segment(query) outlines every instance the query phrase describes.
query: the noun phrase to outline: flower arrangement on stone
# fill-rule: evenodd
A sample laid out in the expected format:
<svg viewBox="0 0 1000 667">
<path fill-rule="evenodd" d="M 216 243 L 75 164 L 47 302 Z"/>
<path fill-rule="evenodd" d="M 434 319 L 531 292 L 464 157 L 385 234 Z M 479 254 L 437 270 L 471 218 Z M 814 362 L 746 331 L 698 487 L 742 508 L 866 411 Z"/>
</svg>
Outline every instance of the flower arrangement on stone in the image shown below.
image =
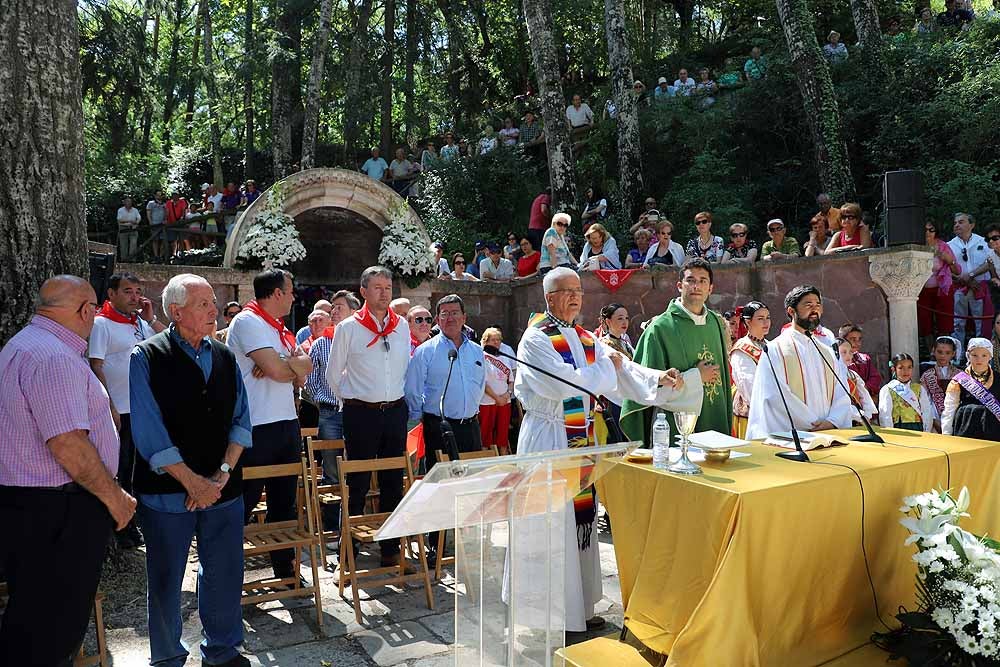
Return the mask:
<svg viewBox="0 0 1000 667">
<path fill-rule="evenodd" d="M 967 532 L 958 526 L 959 519 L 966 516 L 970 501 L 968 489 L 963 488 L 956 499 L 947 491 L 936 490 L 905 498 L 900 511 L 908 516 L 900 522 L 910 533 L 904 544 L 918 546 L 913 558 L 917 565 L 917 612 L 903 611 L 895 617 L 903 624 L 899 629 L 873 636 L 874 642 L 897 657 L 905 657 L 910 665 L 981 666 L 1000 664 L 1000 542 Z"/>
<path fill-rule="evenodd" d="M 237 254 L 237 262 L 244 265 L 252 259 L 259 259 L 264 269 L 288 266 L 294 262 L 305 258 L 306 251 L 299 238 L 299 231 L 295 228 L 293 217 L 284 213 L 282 207 L 284 196 L 280 182 L 271 187 L 263 207 L 257 212 Z"/>
<path fill-rule="evenodd" d="M 400 201 L 389 210 L 389 222 L 384 229 L 379 255 L 379 263 L 392 271 L 394 275 L 402 279 L 413 288 L 427 277 L 432 275 L 436 268 L 435 255 L 429 239 L 424 231 L 411 220 L 409 206 L 405 201 Z"/>
</svg>

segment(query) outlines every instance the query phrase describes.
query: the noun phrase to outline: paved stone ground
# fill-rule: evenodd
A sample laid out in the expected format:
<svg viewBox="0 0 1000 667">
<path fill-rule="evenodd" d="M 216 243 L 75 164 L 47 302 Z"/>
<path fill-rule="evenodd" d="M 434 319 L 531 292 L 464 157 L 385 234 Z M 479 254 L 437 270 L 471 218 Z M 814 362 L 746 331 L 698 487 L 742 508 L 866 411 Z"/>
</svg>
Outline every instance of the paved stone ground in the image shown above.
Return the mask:
<svg viewBox="0 0 1000 667">
<path fill-rule="evenodd" d="M 377 588 L 362 593 L 363 624 L 357 625 L 351 603 L 339 597 L 335 573 L 321 569 L 324 622 L 322 631 L 317 627 L 314 608 L 308 597 L 244 608 L 245 652 L 255 667 L 450 667 L 456 663 L 453 652 L 454 633 L 455 581 L 450 573 L 433 586 L 435 610 L 428 610 L 423 587 Z M 112 665 L 138 667 L 148 663 L 148 645 L 145 615 L 145 584 L 144 553 L 140 550 L 126 554 L 116 568 L 107 568 L 102 587 L 106 593 L 105 616 Z M 616 631 L 622 623 L 621 597 L 614 552 L 609 532 L 601 519 L 600 546 L 604 596 L 596 611 L 608 621 L 604 629 L 574 638 L 575 642 Z M 195 591 L 195 561 L 194 557 L 183 587 L 182 610 L 185 643 L 193 649 L 185 667 L 201 665 L 197 645 L 201 638 Z M 307 580 L 311 578 L 311 569 L 306 563 L 301 570 Z M 92 650 L 94 646 L 93 630 L 85 643 Z"/>
</svg>

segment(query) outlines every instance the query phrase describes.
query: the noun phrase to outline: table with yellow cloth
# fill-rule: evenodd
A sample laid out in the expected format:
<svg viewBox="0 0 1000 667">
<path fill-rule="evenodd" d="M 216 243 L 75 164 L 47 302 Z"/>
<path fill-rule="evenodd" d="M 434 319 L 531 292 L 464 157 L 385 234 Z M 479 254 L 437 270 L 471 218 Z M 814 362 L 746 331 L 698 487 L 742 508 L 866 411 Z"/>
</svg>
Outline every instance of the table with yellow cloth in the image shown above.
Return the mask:
<svg viewBox="0 0 1000 667">
<path fill-rule="evenodd" d="M 894 617 L 901 605 L 914 610 L 915 547 L 902 545 L 908 533 L 899 523 L 902 497 L 948 486 L 950 457 L 950 485 L 956 491 L 967 485 L 973 502 L 961 526 L 979 534 L 1000 535 L 1000 486 L 996 483 L 1000 457 L 1000 443 L 890 429 L 879 429 L 887 444 L 857 443 L 809 452 L 812 465 L 775 458 L 778 448 L 757 443 L 740 450 L 752 455 L 718 464 L 703 463 L 704 475 L 682 476 L 623 461 L 604 461 L 605 474 L 597 483 L 598 495 L 610 515 L 627 629 L 651 649 L 670 656 L 666 665 L 748 667 L 759 665 L 801 666 L 821 664 L 867 643 L 873 631 L 884 630 L 877 618 L 862 551 L 862 496 L 857 477 L 848 469 L 820 463 L 848 465 L 858 472 L 863 483 L 865 547 L 882 617 L 891 627 L 899 626 Z M 857 434 L 856 429 L 830 432 L 845 438 Z"/>
</svg>

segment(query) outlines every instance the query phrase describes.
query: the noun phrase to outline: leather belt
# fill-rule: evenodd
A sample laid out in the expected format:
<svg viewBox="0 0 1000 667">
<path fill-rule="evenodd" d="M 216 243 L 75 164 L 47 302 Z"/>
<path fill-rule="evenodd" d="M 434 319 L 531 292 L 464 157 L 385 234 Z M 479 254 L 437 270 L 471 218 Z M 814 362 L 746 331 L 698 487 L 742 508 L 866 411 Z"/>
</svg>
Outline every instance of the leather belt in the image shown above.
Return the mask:
<svg viewBox="0 0 1000 667">
<path fill-rule="evenodd" d="M 51 487 L 34 487 L 0 486 L 0 492 L 16 493 L 33 492 L 64 493 L 70 493 L 74 494 L 87 492 L 85 488 L 75 482 L 70 482 L 59 486 Z"/>
<path fill-rule="evenodd" d="M 461 425 L 470 424 L 478 422 L 478 413 L 469 418 L 462 419 L 446 418 L 451 423 Z M 426 412 L 422 414 L 424 418 L 428 418 L 432 420 L 436 420 L 440 421 L 442 417 Z"/>
<path fill-rule="evenodd" d="M 364 401 L 358 399 L 344 398 L 343 402 L 345 406 L 351 406 L 383 411 L 403 405 L 406 401 L 402 397 L 393 401 L 373 403 Z"/>
</svg>

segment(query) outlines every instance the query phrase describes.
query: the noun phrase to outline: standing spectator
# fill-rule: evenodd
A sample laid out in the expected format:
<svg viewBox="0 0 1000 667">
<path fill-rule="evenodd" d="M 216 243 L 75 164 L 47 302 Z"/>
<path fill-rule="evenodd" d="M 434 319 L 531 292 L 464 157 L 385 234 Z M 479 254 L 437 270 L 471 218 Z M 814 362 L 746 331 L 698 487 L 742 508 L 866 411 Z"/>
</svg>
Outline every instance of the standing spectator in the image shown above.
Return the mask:
<svg viewBox="0 0 1000 667">
<path fill-rule="evenodd" d="M 838 65 L 846 61 L 849 56 L 846 45 L 840 42 L 840 33 L 834 30 L 829 33 L 828 38 L 828 43 L 824 45 L 823 50 L 824 56 L 831 65 Z"/>
<path fill-rule="evenodd" d="M 480 279 L 484 281 L 499 282 L 508 282 L 514 277 L 514 267 L 511 261 L 501 256 L 499 245 L 493 242 L 487 244 L 486 252 L 487 256 L 479 262 L 479 271 Z"/>
<path fill-rule="evenodd" d="M 821 213 L 817 213 L 810 221 L 810 228 L 809 239 L 806 244 L 804 257 L 823 256 L 830 239 L 828 233 L 827 219 Z M 837 211 L 839 225 L 839 209 L 831 209 Z"/>
<path fill-rule="evenodd" d="M 874 246 L 867 226 L 863 224 L 863 214 L 859 205 L 855 203 L 845 203 L 840 210 L 841 229 L 834 233 L 824 254 L 833 254 L 839 252 L 869 248 Z"/>
<path fill-rule="evenodd" d="M 482 260 L 486 258 L 486 254 L 487 244 L 483 241 L 476 241 L 474 249 L 474 256 L 467 268 L 467 272 L 474 277 L 478 279 L 480 277 L 479 272 L 479 266 Z"/>
<path fill-rule="evenodd" d="M 437 153 L 435 143 L 429 140 L 426 144 L 426 148 L 421 152 L 420 161 L 420 167 L 422 171 L 428 171 L 436 167 L 441 158 Z"/>
<path fill-rule="evenodd" d="M 122 530 L 132 519 L 137 501 L 115 482 L 119 445 L 106 391 L 83 360 L 97 307 L 96 296 L 90 284 L 79 277 L 62 275 L 47 279 L 41 287 L 35 316 L 0 351 L 0 430 L 5 434 L 0 444 L 0 524 L 5 532 L 0 543 L 0 564 L 8 585 L 8 602 L 0 624 L 0 665 L 43 665 L 69 666 L 84 640 L 111 530 Z"/>
<path fill-rule="evenodd" d="M 479 408 L 481 431 L 481 446 L 487 449 L 495 445 L 502 455 L 506 455 L 509 450 L 509 430 L 511 418 L 511 402 L 513 394 L 514 373 L 505 359 L 484 352 L 485 364 L 485 385 Z M 481 346 L 489 345 L 499 348 L 503 344 L 501 330 L 491 326 L 482 333 Z"/>
<path fill-rule="evenodd" d="M 945 11 L 938 14 L 937 18 L 937 22 L 940 27 L 945 27 L 949 28 L 954 27 L 964 28 L 966 24 L 971 23 L 974 18 L 972 12 L 956 6 L 956 0 L 945 0 Z"/>
<path fill-rule="evenodd" d="M 604 220 L 607 216 L 607 200 L 602 195 L 598 186 L 592 186 L 587 189 L 586 196 L 587 200 L 581 217 L 582 227 L 582 232 L 585 237 L 590 226 L 596 222 Z"/>
<path fill-rule="evenodd" d="M 670 86 L 668 80 L 664 77 L 660 76 L 658 80 L 657 85 L 653 92 L 654 94 L 654 101 L 658 103 L 666 102 L 671 98 L 675 96 L 675 89 Z"/>
<path fill-rule="evenodd" d="M 817 215 L 822 217 L 825 220 L 828 233 L 832 234 L 840 230 L 841 226 L 840 213 L 840 207 L 832 207 L 832 201 L 829 195 L 825 193 L 819 193 L 816 198 L 816 202 L 819 207 Z"/>
<path fill-rule="evenodd" d="M 470 148 L 467 139 L 463 137 L 459 141 L 458 147 L 459 149 L 459 157 L 471 157 Z"/>
<path fill-rule="evenodd" d="M 452 263 L 455 269 L 450 273 L 448 277 L 453 280 L 464 281 L 478 281 L 479 279 L 470 273 L 466 272 L 467 263 L 462 253 L 456 253 L 453 257 Z"/>
<path fill-rule="evenodd" d="M 686 254 L 690 257 L 699 257 L 711 262 L 720 262 L 724 251 L 724 244 L 722 238 L 711 234 L 712 217 L 711 213 L 703 211 L 695 215 L 695 222 L 698 235 L 689 241 L 686 248 Z"/>
<path fill-rule="evenodd" d="M 766 58 L 762 56 L 760 47 L 755 46 L 751 49 L 750 58 L 744 63 L 744 73 L 748 82 L 758 81 L 766 78 L 767 68 Z"/>
<path fill-rule="evenodd" d="M 952 335 L 958 340 L 960 346 L 965 347 L 967 321 L 971 317 L 976 337 L 981 335 L 982 327 L 983 301 L 987 293 L 986 284 L 989 277 L 985 274 L 978 278 L 971 277 L 970 272 L 987 261 L 989 253 L 985 239 L 974 232 L 975 221 L 971 213 L 955 213 L 953 230 L 955 235 L 948 243 L 961 269 L 961 273 L 954 281 L 954 330 Z"/>
<path fill-rule="evenodd" d="M 164 205 L 165 213 L 165 220 L 167 228 L 166 235 L 166 240 L 169 245 L 169 251 L 173 254 L 179 253 L 182 247 L 188 245 L 186 240 L 182 240 L 182 235 L 173 230 L 182 227 L 188 211 L 188 204 L 187 200 L 183 198 L 178 190 L 173 190 L 171 197 Z"/>
<path fill-rule="evenodd" d="M 301 386 L 312 369 L 310 358 L 297 348 L 294 337 L 281 320 L 289 314 L 294 298 L 292 273 L 272 268 L 254 276 L 254 297 L 232 321 L 229 328 L 228 345 L 235 355 L 247 391 L 252 429 L 252 448 L 242 457 L 246 466 L 274 465 L 298 462 L 300 457 L 301 437 L 295 406 L 295 386 Z M 267 522 L 273 522 L 295 519 L 296 490 L 294 478 L 283 477 L 246 483 L 243 490 L 244 520 L 248 521 L 265 488 L 267 495 Z M 293 552 L 289 550 L 272 551 L 270 555 L 275 578 L 296 581 L 298 576 L 293 567 Z"/>
<path fill-rule="evenodd" d="M 869 392 L 873 397 L 878 395 L 882 385 L 882 378 L 877 366 L 868 354 L 862 353 L 861 348 L 863 340 L 863 332 L 862 327 L 849 323 L 840 327 L 838 331 L 838 337 L 848 341 L 852 347 L 852 361 L 847 367 L 859 374 Z"/>
<path fill-rule="evenodd" d="M 918 298 L 918 333 L 925 341 L 929 350 L 933 350 L 935 338 L 942 333 L 949 333 L 954 326 L 954 302 L 952 291 L 954 277 L 960 275 L 961 269 L 950 246 L 940 238 L 938 223 L 929 219 L 925 224 L 925 234 L 926 244 L 934 254 L 932 273 L 922 289 Z"/>
<path fill-rule="evenodd" d="M 444 249 L 444 244 L 439 241 L 432 244 L 435 255 L 436 267 L 437 265 L 436 273 L 437 277 L 450 274 L 450 270 L 447 259 L 443 257 Z"/>
<path fill-rule="evenodd" d="M 459 153 L 459 147 L 455 144 L 454 134 L 448 131 L 445 135 L 445 144 L 441 150 L 441 159 L 445 161 L 451 161 L 458 157 Z"/>
<path fill-rule="evenodd" d="M 771 240 L 764 242 L 761 252 L 761 256 L 764 261 L 771 261 L 777 259 L 787 259 L 801 256 L 799 245 L 796 239 L 786 235 L 785 225 L 781 219 L 775 218 L 767 222 L 767 230 Z"/>
<path fill-rule="evenodd" d="M 332 324 L 330 313 L 323 310 L 314 310 L 307 318 L 308 328 L 311 334 L 300 345 L 304 353 L 309 354 L 312 347 L 315 343 Z"/>
<path fill-rule="evenodd" d="M 528 110 L 523 117 L 523 123 L 519 129 L 519 138 L 520 145 L 524 147 L 526 154 L 536 159 L 540 159 L 544 150 L 545 140 L 545 135 L 544 130 L 536 120 L 534 113 Z"/>
<path fill-rule="evenodd" d="M 248 179 L 245 184 L 245 188 L 243 194 L 243 204 L 247 206 L 253 204 L 260 195 L 260 191 L 257 189 L 255 181 L 252 179 Z"/>
<path fill-rule="evenodd" d="M 726 248 L 720 263 L 735 263 L 752 265 L 756 260 L 758 252 L 757 243 L 748 237 L 748 228 L 745 224 L 739 223 L 734 223 L 730 228 L 730 234 L 731 242 Z"/>
<path fill-rule="evenodd" d="M 129 385 L 129 362 L 133 348 L 166 327 L 158 322 L 151 301 L 144 296 L 141 280 L 130 272 L 112 275 L 108 281 L 107 298 L 96 315 L 89 339 L 87 356 L 92 370 L 109 394 L 112 412 L 118 416 L 119 428 L 119 462 L 117 478 L 125 491 L 132 494 L 132 475 L 135 457 L 130 416 Z M 142 537 L 133 521 L 126 529 L 116 534 L 118 545 L 124 549 L 142 546 Z"/>
<path fill-rule="evenodd" d="M 390 303 L 390 309 L 402 317 L 406 317 L 408 312 L 411 307 L 411 303 L 409 299 L 404 297 L 400 297 L 392 300 Z"/>
<path fill-rule="evenodd" d="M 596 223 L 591 225 L 585 234 L 586 241 L 579 262 L 579 270 L 616 269 L 621 269 L 621 258 L 615 240 L 603 225 Z"/>
<path fill-rule="evenodd" d="M 486 155 L 496 149 L 498 145 L 498 141 L 496 129 L 492 124 L 487 126 L 483 136 L 478 143 L 478 155 Z"/>
<path fill-rule="evenodd" d="M 229 326 L 236 314 L 242 311 L 242 305 L 235 301 L 230 301 L 224 307 L 222 315 L 226 326 L 222 329 L 215 332 L 215 338 L 224 344 L 227 344 L 229 330 Z"/>
<path fill-rule="evenodd" d="M 989 250 L 987 254 L 987 261 L 970 272 L 968 277 L 975 278 L 982 274 L 989 273 L 991 277 L 986 283 L 995 312 L 1000 308 L 1000 226 L 992 225 L 986 228 L 985 235 Z M 994 356 L 994 364 L 999 360 Z"/>
<path fill-rule="evenodd" d="M 527 236 L 535 249 L 541 248 L 542 237 L 549 226 L 551 218 L 551 188 L 545 188 L 533 201 L 530 210 Z"/>
<path fill-rule="evenodd" d="M 343 425 L 347 460 L 363 460 L 404 456 L 407 433 L 407 406 L 402 392 L 410 355 L 409 328 L 407 322 L 389 309 L 392 293 L 392 273 L 382 266 L 371 266 L 361 274 L 360 290 L 365 302 L 361 310 L 343 321 L 336 328 L 326 373 L 327 382 L 343 408 Z M 387 470 L 378 472 L 380 495 L 380 512 L 393 512 L 402 497 L 403 475 L 402 470 Z M 350 492 L 350 515 L 362 515 L 372 473 L 357 473 L 346 478 Z M 400 565 L 399 539 L 380 541 L 381 566 Z M 413 572 L 412 566 L 406 565 L 405 570 Z"/>
<path fill-rule="evenodd" d="M 571 221 L 570 215 L 563 213 L 558 213 L 553 216 L 551 225 L 542 238 L 542 244 L 540 262 L 540 274 L 544 275 L 553 268 L 561 266 L 569 268 L 573 267 L 571 255 L 565 236 L 566 232 Z"/>
<path fill-rule="evenodd" d="M 202 621 L 201 664 L 248 667 L 250 662 L 238 652 L 243 640 L 241 597 L 243 580 L 243 531 L 244 517 L 242 471 L 238 464 L 245 449 L 251 448 L 251 423 L 246 391 L 233 350 L 213 339 L 217 310 L 213 287 L 199 275 L 181 274 L 169 280 L 161 301 L 172 323 L 169 330 L 155 335 L 132 350 L 129 374 L 130 398 L 135 414 L 135 440 L 140 456 L 136 458 L 135 487 L 140 502 L 138 514 L 146 538 L 147 606 L 151 665 L 182 665 L 189 654 L 182 642 L 181 589 L 193 536 L 197 536 L 198 568 L 198 610 Z"/>
<path fill-rule="evenodd" d="M 205 231 L 214 232 L 225 233 L 226 227 L 225 222 L 221 213 L 223 206 L 223 195 L 213 183 L 208 188 L 205 199 L 207 206 L 206 212 L 210 212 L 220 214 L 207 220 L 203 228 Z M 213 242 L 210 237 L 206 237 L 205 244 L 207 246 Z"/>
<path fill-rule="evenodd" d="M 311 334 L 310 326 L 307 324 L 296 330 L 295 339 L 296 344 L 302 344 Z M 331 302 L 325 299 L 321 299 L 316 301 L 313 306 L 312 311 L 320 310 L 329 313 L 331 312 L 332 306 Z"/>
<path fill-rule="evenodd" d="M 602 120 L 609 119 L 616 120 L 618 115 L 618 110 L 613 100 L 609 98 L 606 102 L 602 114 Z"/>
<path fill-rule="evenodd" d="M 538 273 L 541 254 L 533 246 L 531 239 L 526 236 L 521 238 L 520 242 L 521 256 L 518 260 L 517 269 L 517 275 L 514 280 L 532 277 Z"/>
<path fill-rule="evenodd" d="M 133 205 L 132 197 L 124 197 L 122 206 L 117 211 L 118 237 L 118 245 L 121 261 L 131 261 L 136 259 L 138 244 L 138 226 L 141 218 L 140 213 Z"/>
<path fill-rule="evenodd" d="M 677 96 L 690 96 L 695 89 L 697 84 L 693 79 L 688 76 L 688 72 L 685 68 L 681 68 L 678 73 L 678 77 L 673 84 Z"/>
<path fill-rule="evenodd" d="M 710 78 L 710 73 L 708 68 L 699 68 L 699 80 L 696 85 L 696 92 L 701 98 L 700 104 L 702 108 L 707 108 L 713 105 L 716 100 L 714 96 L 718 91 L 718 84 Z"/>
<path fill-rule="evenodd" d="M 164 225 L 166 217 L 165 196 L 163 190 L 157 190 L 154 195 L 154 198 L 149 201 L 146 206 L 146 210 L 147 220 L 150 226 L 150 235 L 152 239 L 152 247 L 155 259 L 165 259 L 165 229 Z"/>
<path fill-rule="evenodd" d="M 582 102 L 582 97 L 578 94 L 574 94 L 572 98 L 572 103 L 566 110 L 566 116 L 570 126 L 571 138 L 576 140 L 580 139 L 588 133 L 593 126 L 594 122 L 594 115 L 588 104 Z"/>
<path fill-rule="evenodd" d="M 625 262 L 625 268 L 640 268 L 644 262 L 653 236 L 646 228 L 641 228 L 634 231 L 633 238 L 636 247 L 629 250 Z"/>
<path fill-rule="evenodd" d="M 638 229 L 643 228 L 655 235 L 656 224 L 659 222 L 660 214 L 657 208 L 657 200 L 653 197 L 647 197 L 644 202 L 644 210 L 639 216 L 637 222 L 630 227 L 630 233 L 634 234 Z"/>
<path fill-rule="evenodd" d="M 669 220 L 661 220 L 657 226 L 657 241 L 648 247 L 643 264 L 643 269 L 658 265 L 671 265 L 679 268 L 685 261 L 685 252 L 678 242 L 672 241 L 673 225 Z"/>
<path fill-rule="evenodd" d="M 244 200 L 242 195 L 239 189 L 234 182 L 229 182 L 223 192 L 221 207 L 225 214 L 222 220 L 222 226 L 219 231 L 227 233 L 227 237 L 231 232 L 236 220 L 236 210 L 240 207 Z"/>
<path fill-rule="evenodd" d="M 185 250 L 196 248 L 200 248 L 204 246 L 204 240 L 200 233 L 202 230 L 202 225 L 200 218 L 203 209 L 201 203 L 195 198 L 193 198 L 185 215 L 185 219 L 189 221 L 187 233 L 184 240 Z"/>
<path fill-rule="evenodd" d="M 503 256 L 513 263 L 516 263 L 521 254 L 518 238 L 513 232 L 509 232 L 507 238 L 508 243 L 503 249 Z"/>
<path fill-rule="evenodd" d="M 919 13 L 919 17 L 914 30 L 919 35 L 927 35 L 932 34 L 937 31 L 937 25 L 934 21 L 934 16 L 930 6 L 921 9 Z"/>
<path fill-rule="evenodd" d="M 417 176 L 416 167 L 407 157 L 403 148 L 397 148 L 395 152 L 395 158 L 390 165 L 389 170 L 391 175 L 390 182 L 391 187 L 399 194 L 404 197 L 408 196 L 409 192 L 414 180 Z"/>
<path fill-rule="evenodd" d="M 520 132 L 518 128 L 514 126 L 513 119 L 507 116 L 504 120 L 504 126 L 500 131 L 500 138 L 504 146 L 512 147 L 517 145 Z"/>
<path fill-rule="evenodd" d="M 389 167 L 385 160 L 380 155 L 380 150 L 377 146 L 372 148 L 371 153 L 371 157 L 367 159 L 360 169 L 360 171 L 376 181 L 386 181 L 385 174 Z"/>
<path fill-rule="evenodd" d="M 410 352 L 411 358 L 417 347 L 418 347 L 429 339 L 433 325 L 433 317 L 428 309 L 422 306 L 417 305 L 412 308 L 407 315 L 407 319 L 410 330 L 410 341 L 411 347 Z"/>
</svg>

